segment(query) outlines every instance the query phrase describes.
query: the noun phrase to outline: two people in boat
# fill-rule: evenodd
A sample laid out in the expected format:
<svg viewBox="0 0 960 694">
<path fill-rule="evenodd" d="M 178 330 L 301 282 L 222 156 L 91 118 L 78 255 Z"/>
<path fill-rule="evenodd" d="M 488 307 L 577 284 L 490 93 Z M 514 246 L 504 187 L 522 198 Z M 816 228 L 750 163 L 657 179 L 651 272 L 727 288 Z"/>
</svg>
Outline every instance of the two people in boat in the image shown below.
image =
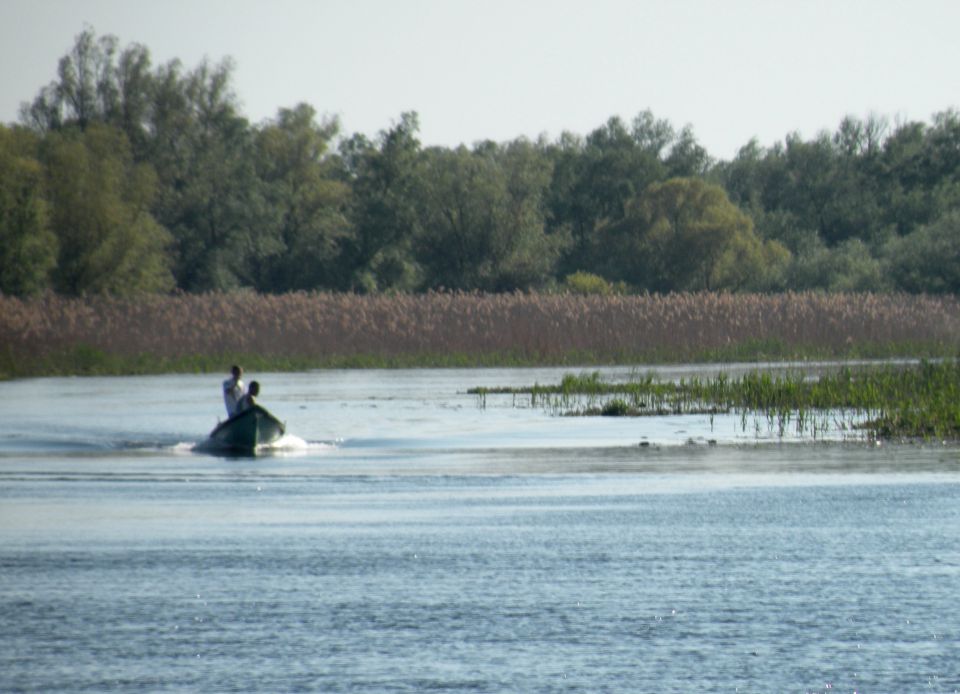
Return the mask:
<svg viewBox="0 0 960 694">
<path fill-rule="evenodd" d="M 242 377 L 242 368 L 235 364 L 231 369 L 231 377 L 223 381 L 223 395 L 228 417 L 232 417 L 256 404 L 256 398 L 259 393 L 259 382 L 251 381 L 248 390 L 244 393 Z"/>
</svg>

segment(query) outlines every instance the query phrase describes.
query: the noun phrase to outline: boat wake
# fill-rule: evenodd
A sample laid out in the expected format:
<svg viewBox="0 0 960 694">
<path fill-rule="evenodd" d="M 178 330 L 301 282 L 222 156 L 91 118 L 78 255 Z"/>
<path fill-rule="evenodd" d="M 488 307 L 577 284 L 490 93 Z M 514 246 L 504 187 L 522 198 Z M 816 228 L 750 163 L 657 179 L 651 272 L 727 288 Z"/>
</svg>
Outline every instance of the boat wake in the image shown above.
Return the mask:
<svg viewBox="0 0 960 694">
<path fill-rule="evenodd" d="M 56 455 L 68 457 L 103 456 L 134 454 L 149 454 L 178 452 L 194 444 L 179 443 L 183 438 L 173 435 L 151 439 L 142 439 L 135 436 L 82 434 L 68 432 L 65 436 L 50 435 L 46 436 L 12 435 L 0 436 L 0 457 L 25 457 Z"/>
<path fill-rule="evenodd" d="M 262 444 L 257 446 L 254 451 L 240 453 L 213 440 L 209 439 L 196 443 L 179 443 L 175 448 L 176 452 L 226 455 L 230 457 L 258 457 L 262 456 L 291 457 L 335 450 L 339 446 L 334 442 L 307 441 L 300 437 L 290 434 L 286 434 L 279 439 L 269 444 Z"/>
</svg>

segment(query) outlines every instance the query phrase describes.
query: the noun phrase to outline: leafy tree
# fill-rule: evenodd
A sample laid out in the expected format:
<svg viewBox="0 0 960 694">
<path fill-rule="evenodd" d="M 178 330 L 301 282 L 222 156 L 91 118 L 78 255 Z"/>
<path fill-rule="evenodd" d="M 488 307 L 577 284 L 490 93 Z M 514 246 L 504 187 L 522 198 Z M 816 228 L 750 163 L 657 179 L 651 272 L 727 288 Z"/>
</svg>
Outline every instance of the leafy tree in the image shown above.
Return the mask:
<svg viewBox="0 0 960 694">
<path fill-rule="evenodd" d="M 889 288 L 884 275 L 882 264 L 872 253 L 869 247 L 860 239 L 850 239 L 832 248 L 819 241 L 808 246 L 795 258 L 788 275 L 788 286 L 793 289 L 801 290 L 820 289 L 830 291 L 883 291 Z"/>
<path fill-rule="evenodd" d="M 774 240 L 763 241 L 753 232 L 744 231 L 733 235 L 730 241 L 717 258 L 711 273 L 711 282 L 716 289 L 739 291 L 780 291 L 786 288 L 787 275 L 793 255 L 783 244 Z"/>
<path fill-rule="evenodd" d="M 949 293 L 960 293 L 960 210 L 953 210 L 931 224 L 921 227 L 909 235 L 892 240 L 885 251 L 890 274 L 896 286 L 910 292 Z"/>
<path fill-rule="evenodd" d="M 888 128 L 888 124 L 885 119 L 870 115 L 865 121 L 851 116 L 847 116 L 841 122 L 832 139 L 841 156 L 852 158 L 869 158 L 881 152 L 884 134 Z"/>
<path fill-rule="evenodd" d="M 114 109 L 118 98 L 116 86 L 114 57 L 116 52 L 117 42 L 115 37 L 107 36 L 97 39 L 94 31 L 89 28 L 78 35 L 71 51 L 60 59 L 58 66 L 58 80 L 43 88 L 31 105 L 22 107 L 22 115 L 29 124 L 43 131 L 59 129 L 66 125 L 75 125 L 83 129 L 95 122 L 107 122 L 109 113 Z"/>
<path fill-rule="evenodd" d="M 279 213 L 279 236 L 284 250 L 263 264 L 264 274 L 259 283 L 262 289 L 273 291 L 335 287 L 337 282 L 335 263 L 350 232 L 345 210 L 348 192 L 346 184 L 336 179 L 328 154 L 329 145 L 339 129 L 336 119 L 317 124 L 315 111 L 310 105 L 300 104 L 292 109 L 281 109 L 275 121 L 262 127 L 257 134 L 257 174 L 265 185 L 268 204 Z"/>
<path fill-rule="evenodd" d="M 561 234 L 548 236 L 544 230 L 542 198 L 550 176 L 549 164 L 531 144 L 520 140 L 503 147 L 490 143 L 481 144 L 472 152 L 463 147 L 453 151 L 437 149 L 425 153 L 423 174 L 424 188 L 417 256 L 426 274 L 428 286 L 434 288 L 501 291 L 541 286 L 551 276 L 565 237 Z"/>
<path fill-rule="evenodd" d="M 604 235 L 607 241 L 609 277 L 623 280 L 635 286 L 653 291 L 687 291 L 746 288 L 763 273 L 765 261 L 776 260 L 783 262 L 788 255 L 783 246 L 763 243 L 753 232 L 751 220 L 730 202 L 722 188 L 694 178 L 679 178 L 652 185 L 632 202 L 624 220 L 607 228 Z"/>
<path fill-rule="evenodd" d="M 171 63 L 160 70 L 157 80 L 151 119 L 150 161 L 155 162 L 161 186 L 155 210 L 158 220 L 171 231 L 176 241 L 175 272 L 178 286 L 191 291 L 218 290 L 255 285 L 263 263 L 283 251 L 282 242 L 277 238 L 279 212 L 266 204 L 263 187 L 256 171 L 256 151 L 254 134 L 246 119 L 241 116 L 231 86 L 233 64 L 228 61 L 215 66 L 205 62 L 191 72 L 182 75 L 178 62 Z"/>
<path fill-rule="evenodd" d="M 705 148 L 698 143 L 691 127 L 687 126 L 678 135 L 670 148 L 669 154 L 664 161 L 668 177 L 701 177 L 705 176 L 711 164 L 711 160 Z"/>
<path fill-rule="evenodd" d="M 74 47 L 59 60 L 56 80 L 41 90 L 32 102 L 21 107 L 21 120 L 39 133 L 55 131 L 68 127 L 86 128 L 93 123 L 109 124 L 123 130 L 133 146 L 134 156 L 140 160 L 145 154 L 146 130 L 154 85 L 149 50 L 135 43 L 118 53 L 117 37 L 109 35 L 98 38 L 90 27 L 76 37 Z"/>
<path fill-rule="evenodd" d="M 663 179 L 667 170 L 661 158 L 664 151 L 674 139 L 674 131 L 667 122 L 655 119 L 650 112 L 642 112 L 634 121 L 630 129 L 620 118 L 612 118 L 603 126 L 590 133 L 584 141 L 567 134 L 551 153 L 555 159 L 554 176 L 547 196 L 548 218 L 551 230 L 564 228 L 571 234 L 572 242 L 560 263 L 561 274 L 580 270 L 596 271 L 602 264 L 602 257 L 596 255 L 597 231 L 602 225 L 622 220 L 628 202 L 650 184 Z"/>
<path fill-rule="evenodd" d="M 110 105 L 108 122 L 124 131 L 131 144 L 135 158 L 139 161 L 146 159 L 149 153 L 150 127 L 155 95 L 155 83 L 149 51 L 141 45 L 133 44 L 121 51 L 114 73 L 116 81 L 116 102 Z"/>
<path fill-rule="evenodd" d="M 377 291 L 392 289 L 413 289 L 420 283 L 419 271 L 412 257 L 412 244 L 417 232 L 418 214 L 420 144 L 416 134 L 420 128 L 416 112 L 406 112 L 390 130 L 381 132 L 376 142 L 371 142 L 361 135 L 356 135 L 341 144 L 342 179 L 351 189 L 348 215 L 354 233 L 342 243 L 341 262 L 345 272 L 341 284 L 346 290 Z"/>
<path fill-rule="evenodd" d="M 822 133 L 814 140 L 805 143 L 797 134 L 787 136 L 784 150 L 775 150 L 774 156 L 782 155 L 786 178 L 775 206 L 791 212 L 801 220 L 803 226 L 815 229 L 823 240 L 829 244 L 839 240 L 833 230 L 828 227 L 825 212 L 830 205 L 834 192 L 834 171 L 836 164 L 832 143 L 827 133 Z"/>
<path fill-rule="evenodd" d="M 760 238 L 780 243 L 793 254 L 798 253 L 810 237 L 818 238 L 816 229 L 802 226 L 802 222 L 797 214 L 783 207 L 779 203 L 789 182 L 790 177 L 786 169 L 780 149 L 766 150 L 760 147 L 755 138 L 740 149 L 733 160 L 720 163 L 711 170 L 710 178 L 724 188 L 732 202 L 752 219 L 755 231 Z"/>
<path fill-rule="evenodd" d="M 724 187 L 730 200 L 742 208 L 756 208 L 761 206 L 764 188 L 767 182 L 761 168 L 766 155 L 766 150 L 762 148 L 756 138 L 752 138 L 748 143 L 739 149 L 736 156 L 730 162 L 720 162 L 710 170 L 710 180 Z"/>
<path fill-rule="evenodd" d="M 928 168 L 925 163 L 926 127 L 923 123 L 911 122 L 900 125 L 884 142 L 881 155 L 882 178 L 885 195 L 885 220 L 901 235 L 908 234 L 919 225 L 926 224 L 940 214 L 932 193 L 934 184 L 928 178 Z"/>
<path fill-rule="evenodd" d="M 833 136 L 821 132 L 814 140 L 804 141 L 796 134 L 789 135 L 784 143 L 765 150 L 760 148 L 755 141 L 742 148 L 734 160 L 716 168 L 712 174 L 727 188 L 732 200 L 755 219 L 758 233 L 765 238 L 779 240 L 796 252 L 805 234 L 813 231 L 828 245 L 834 246 L 850 238 L 861 238 L 876 246 L 881 245 L 891 231 L 889 222 L 885 219 L 882 202 L 886 196 L 882 184 L 882 134 L 886 125 L 879 119 L 859 120 L 847 117 Z"/>
<path fill-rule="evenodd" d="M 602 277 L 594 274 L 579 271 L 565 277 L 561 287 L 565 291 L 575 294 L 584 295 L 594 295 L 607 296 L 616 293 L 622 293 L 625 288 L 623 284 L 614 285 Z"/>
<path fill-rule="evenodd" d="M 50 273 L 56 264 L 57 240 L 49 228 L 48 206 L 43 195 L 43 168 L 37 158 L 38 138 L 26 129 L 0 127 L 0 294 L 27 295 L 48 287 Z"/>
<path fill-rule="evenodd" d="M 545 194 L 552 175 L 552 165 L 539 148 L 525 140 L 519 139 L 499 149 L 495 154 L 505 176 L 508 206 L 503 224 L 505 231 L 501 232 L 503 254 L 498 273 L 498 288 L 505 290 L 536 287 L 544 283 L 554 273 L 560 255 L 570 244 L 569 234 L 563 229 L 550 233 L 545 224 Z"/>
<path fill-rule="evenodd" d="M 156 184 L 156 176 L 150 168 L 133 162 L 129 144 L 122 132 L 105 125 L 92 124 L 84 132 L 68 131 L 48 135 L 44 145 L 44 155 L 51 206 L 51 225 L 59 240 L 59 261 L 54 277 L 54 287 L 65 294 L 107 293 L 121 295 L 169 290 L 174 286 L 167 250 L 171 240 L 169 233 L 148 212 Z"/>
<path fill-rule="evenodd" d="M 955 108 L 934 115 L 933 125 L 927 133 L 925 156 L 930 180 L 935 183 L 939 183 L 945 180 L 955 181 L 960 173 L 960 113 Z"/>
<path fill-rule="evenodd" d="M 545 194 L 546 215 L 545 220 L 548 230 L 552 232 L 567 230 L 571 235 L 577 248 L 582 249 L 589 243 L 596 223 L 590 204 L 585 196 L 579 195 L 580 179 L 583 174 L 585 142 L 583 138 L 565 131 L 555 144 L 543 144 L 544 155 L 551 160 L 553 171 L 549 187 Z"/>
<path fill-rule="evenodd" d="M 135 162 L 148 162 L 157 174 L 159 185 L 151 210 L 156 219 L 174 234 L 174 271 L 178 286 L 190 290 L 222 289 L 254 285 L 261 274 L 261 266 L 283 250 L 277 219 L 279 212 L 265 204 L 263 187 L 256 174 L 256 152 L 253 131 L 240 113 L 231 85 L 233 64 L 228 60 L 214 66 L 205 61 L 192 71 L 185 71 L 177 60 L 151 72 L 149 52 L 137 44 L 118 52 L 116 37 L 97 37 L 91 28 L 78 35 L 71 51 L 60 60 L 57 80 L 42 90 L 33 103 L 22 110 L 23 120 L 40 133 L 54 133 L 74 127 L 84 131 L 97 124 L 106 124 L 124 131 Z"/>
<path fill-rule="evenodd" d="M 596 202 L 592 210 L 594 220 L 615 220 L 623 217 L 628 201 L 654 181 L 660 180 L 665 172 L 659 159 L 659 143 L 644 142 L 646 146 L 638 144 L 636 131 L 630 132 L 619 118 L 611 118 L 606 125 L 594 131 L 587 137 L 584 168 L 580 192 L 589 194 Z"/>
<path fill-rule="evenodd" d="M 663 159 L 666 152 L 675 141 L 676 137 L 675 129 L 666 119 L 657 119 L 649 109 L 639 113 L 633 120 L 631 124 L 631 134 L 632 138 L 640 150 L 659 160 Z"/>
<path fill-rule="evenodd" d="M 882 205 L 883 194 L 881 175 L 881 141 L 887 126 L 884 120 L 874 117 L 862 120 L 847 116 L 841 123 L 833 138 L 835 164 L 832 176 L 833 184 L 833 194 L 824 211 L 825 224 L 824 231 L 826 238 L 834 243 L 856 238 L 861 240 L 871 247 L 879 247 L 892 231 L 884 219 Z"/>
<path fill-rule="evenodd" d="M 0 136 L 0 291 L 28 294 L 53 281 L 62 291 L 128 291 L 129 287 L 168 286 L 160 277 L 172 268 L 177 286 L 190 291 L 248 286 L 267 291 L 322 287 L 364 291 L 407 290 L 444 285 L 494 290 L 547 286 L 580 271 L 650 289 L 909 288 L 913 291 L 946 291 L 954 282 L 937 255 L 949 259 L 954 210 L 960 209 L 960 111 L 935 113 L 931 123 L 903 122 L 890 131 L 884 118 L 844 118 L 835 131 L 804 140 L 796 133 L 765 149 L 752 140 L 729 162 L 714 163 L 688 126 L 679 130 L 645 110 L 628 123 L 614 117 L 584 137 L 564 132 L 556 142 L 483 143 L 472 150 L 420 149 L 417 115 L 410 112 L 372 141 L 359 134 L 342 141 L 337 155 L 328 151 L 339 130 L 334 120 L 317 123 L 315 110 L 304 104 L 280 111 L 274 120 L 255 128 L 243 117 L 232 89 L 232 63 L 203 63 L 189 71 L 176 60 L 153 70 L 148 49 L 136 44 L 120 49 L 116 38 L 85 29 L 58 63 L 55 78 L 20 110 L 25 129 Z M 110 271 L 106 256 L 122 265 L 113 228 L 132 204 L 148 216 L 131 223 L 149 258 L 168 257 L 138 278 L 129 270 Z M 693 190 L 693 179 L 723 186 L 729 206 L 753 220 L 751 230 L 720 204 Z M 672 227 L 665 209 L 673 205 L 698 223 Z M 118 133 L 125 135 L 116 153 L 101 144 Z M 117 193 L 116 170 L 124 171 L 125 185 Z M 78 206 L 68 213 L 63 202 L 75 197 Z M 67 181 L 64 171 L 90 180 Z"/>
<path fill-rule="evenodd" d="M 880 159 L 882 167 L 880 174 L 883 183 L 886 219 L 899 235 L 906 235 L 923 226 L 930 224 L 960 203 L 960 118 L 953 110 L 935 115 L 933 127 L 915 121 L 900 125 L 885 142 Z"/>
<path fill-rule="evenodd" d="M 493 159 L 472 153 L 463 146 L 455 150 L 438 149 L 425 152 L 423 168 L 424 188 L 421 210 L 421 228 L 417 240 L 417 256 L 426 274 L 428 286 L 450 289 L 477 289 L 492 278 L 499 211 L 496 207 L 505 205 L 505 194 L 502 176 Z"/>
</svg>

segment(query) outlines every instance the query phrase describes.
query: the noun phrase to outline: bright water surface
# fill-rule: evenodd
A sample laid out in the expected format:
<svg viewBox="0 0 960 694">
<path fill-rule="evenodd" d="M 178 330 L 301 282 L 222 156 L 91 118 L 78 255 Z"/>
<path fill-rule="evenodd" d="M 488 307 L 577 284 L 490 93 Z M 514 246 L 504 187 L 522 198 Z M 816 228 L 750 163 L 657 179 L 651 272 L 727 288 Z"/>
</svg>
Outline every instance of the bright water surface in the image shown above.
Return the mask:
<svg viewBox="0 0 960 694">
<path fill-rule="evenodd" d="M 482 410 L 467 387 L 558 382 L 565 370 L 322 371 L 302 374 L 247 374 L 262 382 L 261 402 L 287 423 L 291 434 L 281 450 L 250 458 L 228 458 L 193 451 L 221 417 L 220 376 L 48 379 L 0 382 L 0 691 L 643 692 L 953 692 L 960 684 L 960 449 L 934 445 L 885 445 L 779 437 L 764 424 L 741 429 L 739 417 L 622 419 L 558 417 L 508 396 L 490 398 Z M 664 369 L 665 378 L 692 374 L 697 369 Z"/>
</svg>

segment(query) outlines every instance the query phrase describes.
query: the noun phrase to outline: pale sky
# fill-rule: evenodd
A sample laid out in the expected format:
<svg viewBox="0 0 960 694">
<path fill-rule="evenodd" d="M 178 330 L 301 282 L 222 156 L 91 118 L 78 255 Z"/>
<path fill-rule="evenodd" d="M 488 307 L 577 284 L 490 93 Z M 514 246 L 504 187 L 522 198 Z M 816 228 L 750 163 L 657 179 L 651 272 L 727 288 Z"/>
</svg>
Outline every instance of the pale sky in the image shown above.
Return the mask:
<svg viewBox="0 0 960 694">
<path fill-rule="evenodd" d="M 423 145 L 455 146 L 485 140 L 508 141 L 521 136 L 557 138 L 565 130 L 584 136 L 616 115 L 628 122 L 646 108 L 678 129 L 689 124 L 702 145 L 716 158 L 729 159 L 754 136 L 765 147 L 796 131 L 806 140 L 822 130 L 833 132 L 844 115 L 930 122 L 933 114 L 960 105 L 960 3 L 955 0 L 70 0 L 0 0 L 0 123 L 16 123 L 20 106 L 56 77 L 57 61 L 72 48 L 75 36 L 90 25 L 98 36 L 114 34 L 122 47 L 136 42 L 148 47 L 155 67 L 178 57 L 187 68 L 229 57 L 235 61 L 234 86 L 245 116 L 255 123 L 274 117 L 278 109 L 306 101 L 320 113 L 339 116 L 344 134 L 359 132 L 372 136 L 394 124 L 404 110 L 419 112 Z"/>
</svg>

